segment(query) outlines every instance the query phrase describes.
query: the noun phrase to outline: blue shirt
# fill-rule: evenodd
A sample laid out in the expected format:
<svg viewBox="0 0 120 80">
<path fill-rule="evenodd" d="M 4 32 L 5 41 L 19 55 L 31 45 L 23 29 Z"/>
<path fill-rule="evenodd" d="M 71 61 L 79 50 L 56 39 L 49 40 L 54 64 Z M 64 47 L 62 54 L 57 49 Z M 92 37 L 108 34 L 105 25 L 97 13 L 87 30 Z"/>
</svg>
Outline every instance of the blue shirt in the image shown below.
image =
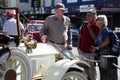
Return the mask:
<svg viewBox="0 0 120 80">
<path fill-rule="evenodd" d="M 109 28 L 108 27 L 104 27 L 100 32 L 96 38 L 95 43 L 97 46 L 101 45 L 105 39 L 110 37 L 109 32 Z"/>
</svg>

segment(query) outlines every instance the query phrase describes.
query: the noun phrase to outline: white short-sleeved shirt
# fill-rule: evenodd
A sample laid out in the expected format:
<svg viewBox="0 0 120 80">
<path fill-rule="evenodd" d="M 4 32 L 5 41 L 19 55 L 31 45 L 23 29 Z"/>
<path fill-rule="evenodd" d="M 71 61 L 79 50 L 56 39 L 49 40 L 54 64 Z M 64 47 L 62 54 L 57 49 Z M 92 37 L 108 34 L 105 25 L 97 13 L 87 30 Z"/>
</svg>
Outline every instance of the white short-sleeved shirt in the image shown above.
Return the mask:
<svg viewBox="0 0 120 80">
<path fill-rule="evenodd" d="M 16 19 L 12 18 L 6 21 L 5 22 L 3 25 L 3 32 L 7 32 L 7 35 L 18 35 L 17 27 L 17 23 Z M 24 27 L 20 21 L 19 26 L 20 24 L 20 29 L 23 30 L 24 30 Z"/>
</svg>

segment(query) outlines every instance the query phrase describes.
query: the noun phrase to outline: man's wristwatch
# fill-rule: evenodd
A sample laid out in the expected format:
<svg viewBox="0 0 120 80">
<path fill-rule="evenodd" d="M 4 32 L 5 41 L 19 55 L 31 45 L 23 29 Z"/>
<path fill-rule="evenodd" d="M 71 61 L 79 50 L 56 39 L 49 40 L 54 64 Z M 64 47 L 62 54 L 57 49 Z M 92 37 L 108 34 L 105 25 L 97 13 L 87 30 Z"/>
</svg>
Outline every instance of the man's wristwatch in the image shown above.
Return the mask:
<svg viewBox="0 0 120 80">
<path fill-rule="evenodd" d="M 96 47 L 97 50 L 99 50 L 99 47 Z"/>
</svg>

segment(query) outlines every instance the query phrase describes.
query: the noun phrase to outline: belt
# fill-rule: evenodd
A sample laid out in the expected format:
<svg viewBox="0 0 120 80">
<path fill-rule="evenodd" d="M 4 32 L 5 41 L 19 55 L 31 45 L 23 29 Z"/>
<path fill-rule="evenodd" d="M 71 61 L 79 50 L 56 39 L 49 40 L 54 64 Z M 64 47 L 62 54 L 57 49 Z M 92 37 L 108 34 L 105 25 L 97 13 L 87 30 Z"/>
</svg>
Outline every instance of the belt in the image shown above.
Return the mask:
<svg viewBox="0 0 120 80">
<path fill-rule="evenodd" d="M 64 45 L 66 43 L 57 43 L 53 41 L 49 40 L 49 42 L 61 45 Z"/>
</svg>

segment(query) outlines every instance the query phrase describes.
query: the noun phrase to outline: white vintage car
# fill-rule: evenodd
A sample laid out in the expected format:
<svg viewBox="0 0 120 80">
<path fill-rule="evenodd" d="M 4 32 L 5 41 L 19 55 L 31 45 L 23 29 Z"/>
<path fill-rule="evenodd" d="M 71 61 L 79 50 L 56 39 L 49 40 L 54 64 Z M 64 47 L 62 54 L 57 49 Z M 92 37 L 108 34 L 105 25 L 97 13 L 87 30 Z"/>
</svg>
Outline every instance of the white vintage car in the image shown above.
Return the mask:
<svg viewBox="0 0 120 80">
<path fill-rule="evenodd" d="M 0 52 L 0 80 L 38 80 L 36 79 L 45 80 L 88 80 L 88 77 L 84 71 L 84 68 L 88 68 L 90 67 L 88 63 L 84 61 L 76 59 L 67 58 L 60 60 L 56 60 L 56 54 L 59 54 L 59 52 L 55 47 L 50 44 L 44 43 L 38 43 L 36 49 L 33 49 L 32 53 L 30 53 L 26 54 L 24 49 L 25 49 L 23 44 L 22 44 L 18 47 L 6 47 L 1 49 Z M 65 53 L 69 54 L 67 53 L 70 53 L 66 51 Z"/>
</svg>

